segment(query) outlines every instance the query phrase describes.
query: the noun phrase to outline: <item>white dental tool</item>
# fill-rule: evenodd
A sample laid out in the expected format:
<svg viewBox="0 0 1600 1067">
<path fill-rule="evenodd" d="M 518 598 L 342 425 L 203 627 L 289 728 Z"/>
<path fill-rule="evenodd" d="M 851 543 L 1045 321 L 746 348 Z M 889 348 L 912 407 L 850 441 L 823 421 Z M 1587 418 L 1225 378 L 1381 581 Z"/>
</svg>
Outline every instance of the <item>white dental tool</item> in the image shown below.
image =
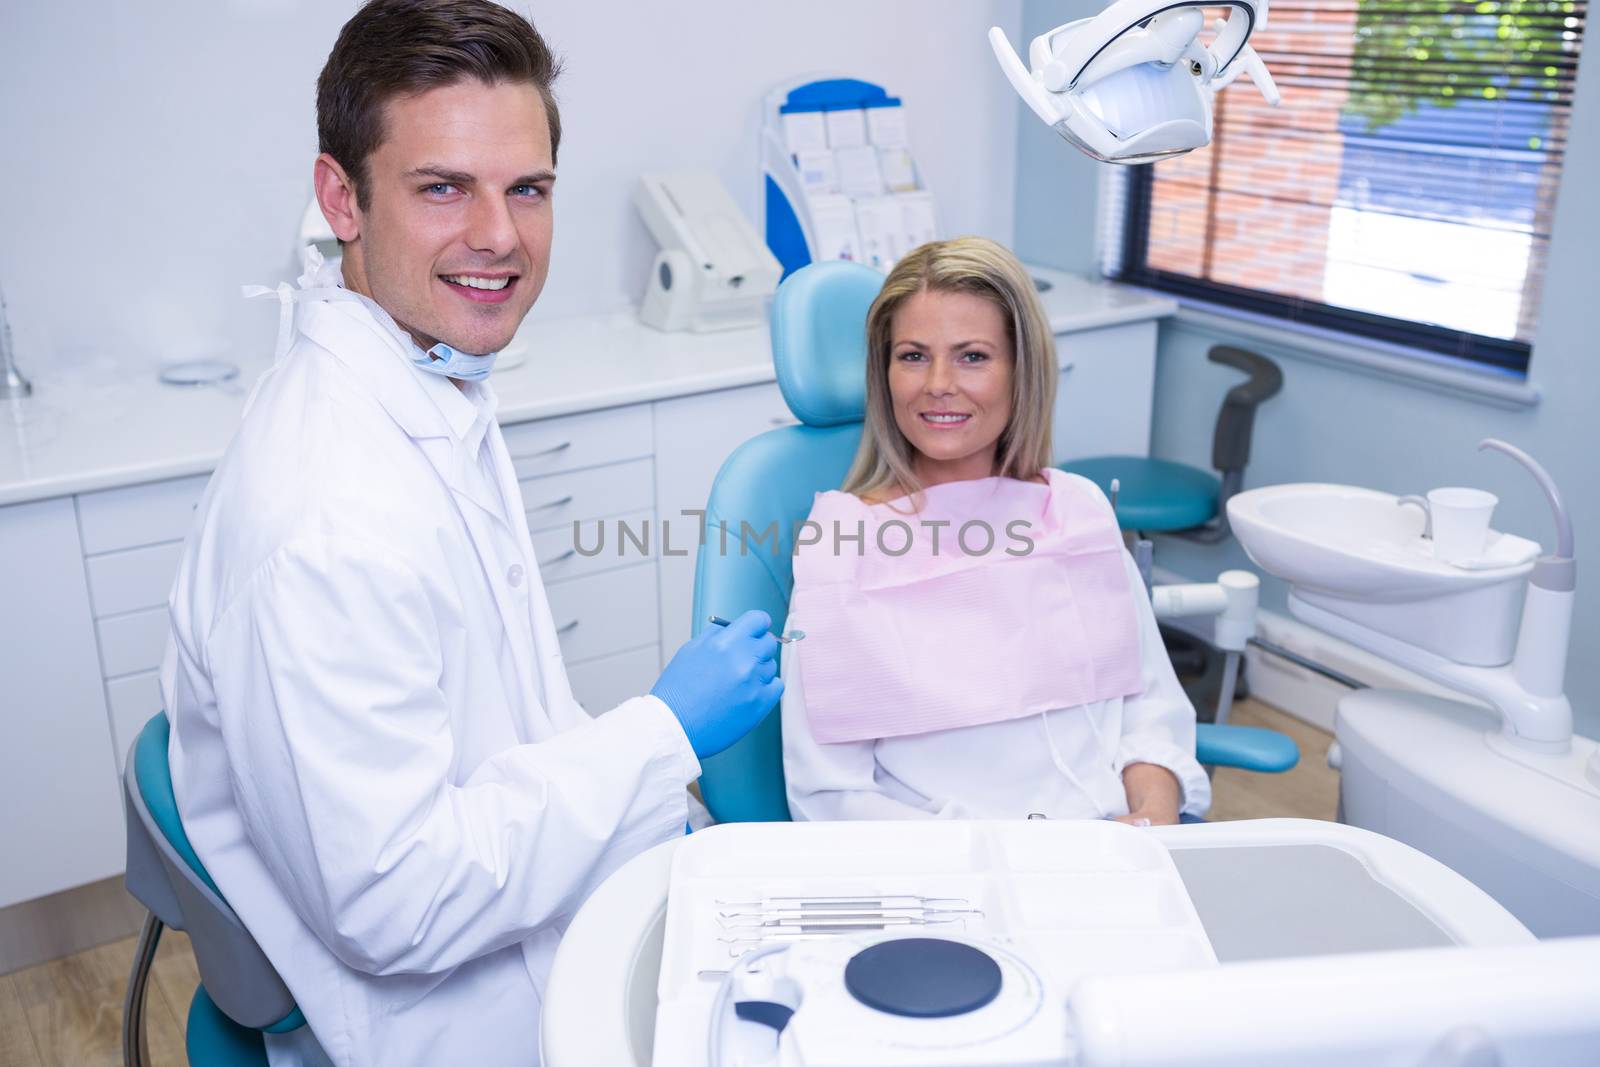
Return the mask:
<svg viewBox="0 0 1600 1067">
<path fill-rule="evenodd" d="M 1209 45 L 1200 41 L 1206 18 L 1201 4 L 1168 0 L 1116 0 L 1097 16 L 1065 24 L 1035 38 L 1029 46 L 1030 72 L 997 26 L 989 31 L 989 40 L 1004 73 L 1035 113 L 1064 138 L 1095 159 L 1115 163 L 1142 163 L 1181 154 L 1209 144 L 1212 136 L 1212 108 L 1214 95 L 1242 73 L 1248 75 L 1271 105 L 1277 105 L 1281 97 L 1263 62 L 1248 43 L 1250 35 L 1266 23 L 1268 0 L 1223 0 L 1230 16 L 1213 24 L 1214 36 Z"/>
</svg>

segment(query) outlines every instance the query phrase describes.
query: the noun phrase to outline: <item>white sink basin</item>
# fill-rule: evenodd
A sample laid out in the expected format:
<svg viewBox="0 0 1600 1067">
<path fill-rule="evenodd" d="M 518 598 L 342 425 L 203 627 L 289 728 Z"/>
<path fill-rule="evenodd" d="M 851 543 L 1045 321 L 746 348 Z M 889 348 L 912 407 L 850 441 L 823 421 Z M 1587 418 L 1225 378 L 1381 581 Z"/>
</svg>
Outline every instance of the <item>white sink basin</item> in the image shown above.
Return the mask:
<svg viewBox="0 0 1600 1067">
<path fill-rule="evenodd" d="M 1531 572 L 1538 545 L 1511 535 L 1491 533 L 1483 569 L 1466 569 L 1433 558 L 1431 543 L 1423 538 L 1424 516 L 1419 508 L 1399 505 L 1397 496 L 1359 487 L 1308 483 L 1266 487 L 1237 494 L 1228 501 L 1228 517 L 1233 531 L 1252 560 L 1265 571 L 1292 583 L 1291 611 L 1296 599 L 1460 663 L 1493 667 L 1511 661 L 1527 575 Z"/>
</svg>

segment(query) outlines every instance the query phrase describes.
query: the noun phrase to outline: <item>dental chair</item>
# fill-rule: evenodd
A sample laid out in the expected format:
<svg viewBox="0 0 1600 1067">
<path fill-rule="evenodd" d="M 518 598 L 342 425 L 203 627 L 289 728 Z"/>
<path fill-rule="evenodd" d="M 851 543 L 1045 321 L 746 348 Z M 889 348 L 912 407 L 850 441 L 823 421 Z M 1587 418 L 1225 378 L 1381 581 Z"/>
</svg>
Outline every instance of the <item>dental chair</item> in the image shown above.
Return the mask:
<svg viewBox="0 0 1600 1067">
<path fill-rule="evenodd" d="M 254 1067 L 268 1064 L 262 1032 L 285 1033 L 305 1025 L 305 1018 L 268 960 L 221 895 L 190 844 L 179 817 L 168 765 L 169 724 L 164 712 L 156 714 L 141 731 L 129 753 L 123 777 L 127 838 L 126 889 L 149 909 L 135 953 L 124 1010 L 122 1041 L 124 1067 L 147 1067 L 150 1063 L 143 1014 L 149 975 L 163 928 L 188 931 L 202 981 L 192 999 L 187 1019 L 186 1052 L 190 1067 Z"/>
<path fill-rule="evenodd" d="M 858 264 L 836 261 L 812 264 L 792 274 L 779 287 L 772 308 L 772 345 L 777 379 L 785 400 L 801 424 L 769 431 L 747 441 L 726 460 L 713 483 L 705 518 L 708 535 L 697 556 L 693 630 L 698 634 L 713 613 L 730 619 L 753 607 L 766 611 L 779 628 L 787 615 L 792 583 L 792 551 L 795 526 L 809 515 L 815 493 L 839 488 L 858 447 L 865 402 L 865 320 L 884 279 L 879 272 Z M 703 801 L 717 821 L 788 821 L 779 714 L 774 709 L 749 735 L 728 750 L 704 761 L 700 785 Z M 1197 756 L 1203 764 L 1272 772 L 1289 769 L 1299 757 L 1292 740 L 1277 732 L 1253 727 L 1198 725 Z M 724 521 L 735 537 L 746 522 L 758 532 L 775 523 L 779 535 L 776 552 L 760 544 L 747 553 L 721 552 L 715 532 Z"/>
<path fill-rule="evenodd" d="M 1208 360 L 1246 372 L 1249 379 L 1232 387 L 1226 395 L 1215 425 L 1212 458 L 1217 475 L 1183 463 L 1146 456 L 1094 456 L 1062 463 L 1059 468 L 1089 479 L 1110 496 L 1114 480 L 1120 485 L 1113 501 L 1119 525 L 1125 531 L 1168 534 L 1205 544 L 1217 544 L 1229 536 L 1226 502 L 1242 488 L 1243 474 L 1249 458 L 1256 408 L 1282 390 L 1282 372 L 1275 363 L 1261 355 L 1221 344 L 1210 349 Z"/>
</svg>

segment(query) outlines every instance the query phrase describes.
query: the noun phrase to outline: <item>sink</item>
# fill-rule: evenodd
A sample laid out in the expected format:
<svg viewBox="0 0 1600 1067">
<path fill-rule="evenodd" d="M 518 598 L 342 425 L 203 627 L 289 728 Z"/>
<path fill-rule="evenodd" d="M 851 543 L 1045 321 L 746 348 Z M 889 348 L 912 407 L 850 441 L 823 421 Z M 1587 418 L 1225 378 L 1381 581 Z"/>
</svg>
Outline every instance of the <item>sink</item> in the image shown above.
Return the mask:
<svg viewBox="0 0 1600 1067">
<path fill-rule="evenodd" d="M 1490 533 L 1488 557 L 1509 562 L 1468 570 L 1434 558 L 1430 542 L 1422 537 L 1425 520 L 1420 508 L 1399 506 L 1396 495 L 1354 486 L 1302 483 L 1266 487 L 1239 493 L 1227 502 L 1230 527 L 1249 556 L 1261 569 L 1291 583 L 1290 610 L 1304 617 L 1298 606 L 1309 605 L 1462 664 L 1491 667 L 1510 662 L 1514 652 L 1527 575 L 1532 571 L 1538 545 L 1508 534 Z"/>
</svg>

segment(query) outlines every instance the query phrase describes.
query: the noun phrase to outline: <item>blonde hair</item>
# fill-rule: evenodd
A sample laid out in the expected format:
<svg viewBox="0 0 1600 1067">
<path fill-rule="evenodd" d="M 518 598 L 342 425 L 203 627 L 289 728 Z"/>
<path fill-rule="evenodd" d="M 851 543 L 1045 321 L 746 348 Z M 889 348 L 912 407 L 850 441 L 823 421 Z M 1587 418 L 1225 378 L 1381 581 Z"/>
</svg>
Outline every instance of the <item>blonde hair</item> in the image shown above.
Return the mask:
<svg viewBox="0 0 1600 1067">
<path fill-rule="evenodd" d="M 968 236 L 923 244 L 901 259 L 889 274 L 868 313 L 865 416 L 861 443 L 842 490 L 864 498 L 892 487 L 914 496 L 923 488 L 913 469 L 914 448 L 896 424 L 888 385 L 893 318 L 906 299 L 921 291 L 974 293 L 991 301 L 1003 312 L 1014 355 L 1010 421 L 998 441 L 996 475 L 1032 481 L 1052 460 L 1051 435 L 1057 368 L 1053 336 L 1029 275 L 1013 254 L 998 243 L 982 237 Z"/>
</svg>

